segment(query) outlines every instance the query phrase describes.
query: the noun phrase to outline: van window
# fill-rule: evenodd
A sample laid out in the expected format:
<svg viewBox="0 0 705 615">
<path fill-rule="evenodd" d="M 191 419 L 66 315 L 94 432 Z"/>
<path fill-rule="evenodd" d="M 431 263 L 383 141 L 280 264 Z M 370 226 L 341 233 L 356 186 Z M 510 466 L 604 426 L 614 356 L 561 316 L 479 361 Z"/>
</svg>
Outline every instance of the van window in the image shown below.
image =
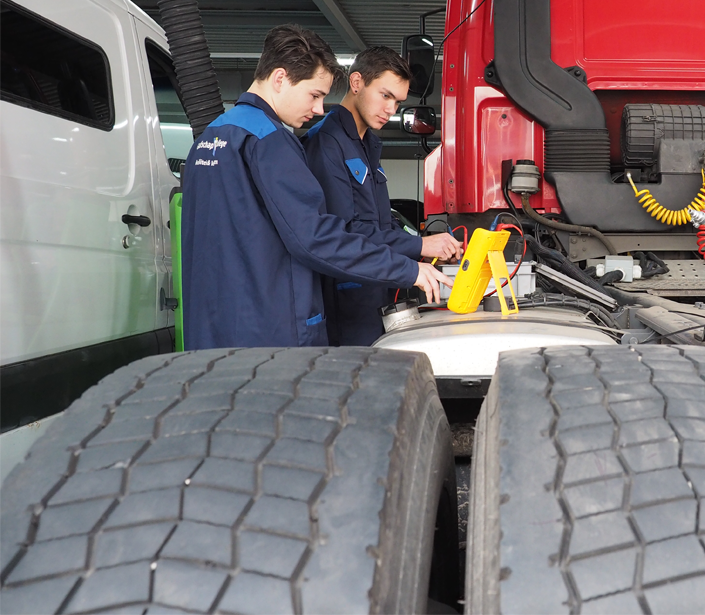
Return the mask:
<svg viewBox="0 0 705 615">
<path fill-rule="evenodd" d="M 146 47 L 150 70 L 151 78 L 154 90 L 160 126 L 164 147 L 170 168 L 175 175 L 179 176 L 180 165 L 184 162 L 193 143 L 193 134 L 182 102 L 179 88 L 171 58 L 150 41 L 146 41 Z"/>
<path fill-rule="evenodd" d="M 1 48 L 0 87 L 0 97 L 4 100 L 106 130 L 113 129 L 114 117 L 108 60 L 102 49 L 94 44 L 6 0 L 1 0 L 0 5 L 0 44 Z"/>
</svg>

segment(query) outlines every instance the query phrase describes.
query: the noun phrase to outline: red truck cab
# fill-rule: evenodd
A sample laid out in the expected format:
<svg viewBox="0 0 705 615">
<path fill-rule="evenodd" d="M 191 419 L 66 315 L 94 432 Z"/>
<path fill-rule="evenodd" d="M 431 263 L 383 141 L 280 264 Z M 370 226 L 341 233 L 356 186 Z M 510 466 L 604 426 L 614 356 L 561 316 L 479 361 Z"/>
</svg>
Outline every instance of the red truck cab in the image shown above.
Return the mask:
<svg viewBox="0 0 705 615">
<path fill-rule="evenodd" d="M 652 139 L 638 163 L 629 162 L 640 189 L 647 187 L 666 209 L 683 209 L 701 189 L 702 144 L 705 119 L 705 25 L 699 0 L 684 0 L 668 8 L 654 0 L 614 2 L 589 0 L 523 2 L 519 0 L 448 0 L 442 86 L 442 144 L 426 160 L 425 214 L 474 214 L 508 208 L 502 193 L 502 160 L 532 159 L 541 173 L 540 191 L 530 197 L 531 206 L 543 214 L 559 214 L 570 223 L 590 226 L 615 235 L 617 252 L 640 249 L 687 252 L 696 249 L 692 225 L 665 225 L 642 209 L 624 175 L 626 170 L 623 119 L 626 109 L 635 109 L 641 132 L 631 142 Z M 605 254 L 604 246 L 594 241 L 584 251 L 564 250 L 574 262 Z M 678 152 L 659 162 L 666 138 L 676 142 Z M 642 105 L 657 105 L 665 117 L 641 113 Z M 461 222 L 469 226 L 484 225 L 464 215 Z M 692 160 L 683 160 L 683 148 L 693 153 Z"/>
</svg>

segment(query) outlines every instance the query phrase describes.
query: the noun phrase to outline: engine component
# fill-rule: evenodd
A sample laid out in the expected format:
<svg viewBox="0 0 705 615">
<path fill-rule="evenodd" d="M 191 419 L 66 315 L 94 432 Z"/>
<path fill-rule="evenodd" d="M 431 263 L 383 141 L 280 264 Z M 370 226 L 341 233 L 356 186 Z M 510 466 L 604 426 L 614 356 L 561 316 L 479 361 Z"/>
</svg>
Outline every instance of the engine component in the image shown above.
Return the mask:
<svg viewBox="0 0 705 615">
<path fill-rule="evenodd" d="M 512 169 L 507 186 L 513 192 L 521 194 L 523 212 L 533 220 L 544 226 L 558 230 L 587 234 L 595 237 L 600 240 L 611 254 L 617 254 L 613 245 L 602 233 L 588 226 L 578 226 L 548 219 L 534 211 L 531 207 L 528 200 L 529 195 L 539 191 L 538 181 L 541 176 L 540 172 L 533 160 L 518 160 L 516 165 Z M 505 188 L 503 192 L 505 199 L 513 210 L 513 204 Z"/>
<path fill-rule="evenodd" d="M 415 298 L 401 301 L 379 308 L 379 314 L 381 315 L 384 328 L 387 333 L 397 328 L 407 322 L 420 319 L 420 315 L 418 309 L 419 302 Z"/>
<path fill-rule="evenodd" d="M 540 175 L 539 168 L 535 165 L 533 160 L 518 160 L 512 171 L 509 189 L 513 192 L 520 193 L 536 194 L 539 190 L 538 184 Z"/>
<path fill-rule="evenodd" d="M 534 266 L 538 275 L 543 276 L 551 280 L 554 284 L 560 288 L 564 288 L 573 294 L 584 297 L 613 311 L 617 306 L 617 302 L 606 294 L 596 291 L 588 286 L 581 283 L 572 278 L 557 271 L 545 265 L 539 264 Z"/>
<path fill-rule="evenodd" d="M 700 211 L 705 210 L 705 169 L 701 169 L 703 181 L 702 186 L 699 191 L 689 205 L 679 210 L 670 210 L 659 204 L 648 189 L 638 190 L 629 171 L 627 177 L 634 191 L 635 196 L 650 215 L 665 224 L 678 226 L 685 224 L 691 220 L 690 210 Z"/>
<path fill-rule="evenodd" d="M 699 328 L 697 322 L 678 313 L 670 311 L 660 306 L 654 306 L 637 310 L 636 314 L 636 318 L 645 325 L 675 343 L 680 344 L 699 345 L 697 344 L 702 341 L 697 338 L 695 329 Z"/>
<path fill-rule="evenodd" d="M 552 220 L 540 215 L 530 206 L 527 193 L 522 193 L 522 208 L 524 212 L 528 217 L 542 225 L 553 229 L 590 235 L 600 240 L 607 249 L 610 254 L 616 255 L 617 251 L 609 239 L 599 231 L 591 227 L 564 223 Z"/>
<path fill-rule="evenodd" d="M 621 280 L 624 281 L 629 281 L 638 280 L 642 278 L 642 267 L 638 264 L 636 264 L 632 259 L 632 264 L 630 268 L 632 280 Z M 603 263 L 597 263 L 594 267 L 594 273 L 595 277 L 599 280 L 605 276 L 606 272 L 606 265 L 603 261 Z M 588 273 L 588 269 L 586 269 L 584 273 Z M 611 271 L 618 270 L 616 269 L 612 269 Z M 603 284 L 602 280 L 599 284 Z"/>
<path fill-rule="evenodd" d="M 570 261 L 558 251 L 543 246 L 540 242 L 530 235 L 526 235 L 525 238 L 529 248 L 534 254 L 539 261 L 546 264 L 553 269 L 575 280 L 599 293 L 606 294 L 605 289 L 576 265 Z"/>
<path fill-rule="evenodd" d="M 556 64 L 551 59 L 551 0 L 533 0 L 530 4 L 519 0 L 496 0 L 494 4 L 495 26 L 495 47 L 493 71 L 506 95 L 522 110 L 545 129 L 544 156 L 544 179 L 554 186 L 562 209 L 572 225 L 597 226 L 601 232 L 658 232 L 662 230 L 661 222 L 632 207 L 631 194 L 625 184 L 613 182 L 610 170 L 610 140 L 603 109 L 595 93 Z M 692 165 L 698 163 L 697 151 L 705 149 L 702 137 L 696 135 L 678 138 L 678 122 L 674 121 L 671 139 L 661 139 L 659 144 L 661 189 L 675 200 L 688 201 L 699 183 Z M 705 109 L 702 105 L 674 105 L 662 110 L 664 118 L 670 113 L 676 117 L 677 111 L 669 108 L 688 109 L 682 112 L 702 119 Z"/>
<path fill-rule="evenodd" d="M 622 155 L 625 168 L 630 169 L 641 168 L 648 174 L 657 173 L 696 173 L 702 162 L 699 160 L 705 148 L 705 107 L 700 105 L 638 104 L 626 104 L 623 111 L 621 129 L 621 139 Z"/>
<path fill-rule="evenodd" d="M 605 257 L 605 274 L 615 271 L 621 271 L 623 275 L 620 281 L 629 282 L 633 281 L 633 271 L 634 261 L 631 256 L 617 256 L 611 255 Z"/>
</svg>

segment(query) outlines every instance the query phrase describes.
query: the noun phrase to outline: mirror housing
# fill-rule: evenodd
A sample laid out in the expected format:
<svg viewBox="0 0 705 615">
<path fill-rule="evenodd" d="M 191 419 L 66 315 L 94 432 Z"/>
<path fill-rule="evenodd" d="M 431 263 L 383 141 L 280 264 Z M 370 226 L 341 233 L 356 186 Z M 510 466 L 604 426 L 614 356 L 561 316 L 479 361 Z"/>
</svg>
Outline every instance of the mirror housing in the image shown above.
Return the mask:
<svg viewBox="0 0 705 615">
<path fill-rule="evenodd" d="M 436 114 L 434 108 L 429 106 L 415 106 L 402 109 L 400 114 L 401 118 L 400 124 L 403 131 L 410 134 L 425 136 L 434 135 L 436 128 Z"/>
<path fill-rule="evenodd" d="M 432 37 L 426 34 L 416 34 L 404 37 L 402 44 L 402 51 L 401 55 L 406 59 L 410 66 L 412 74 L 412 79 L 410 83 L 409 94 L 418 97 L 428 96 L 433 92 L 434 80 L 434 47 Z"/>
</svg>

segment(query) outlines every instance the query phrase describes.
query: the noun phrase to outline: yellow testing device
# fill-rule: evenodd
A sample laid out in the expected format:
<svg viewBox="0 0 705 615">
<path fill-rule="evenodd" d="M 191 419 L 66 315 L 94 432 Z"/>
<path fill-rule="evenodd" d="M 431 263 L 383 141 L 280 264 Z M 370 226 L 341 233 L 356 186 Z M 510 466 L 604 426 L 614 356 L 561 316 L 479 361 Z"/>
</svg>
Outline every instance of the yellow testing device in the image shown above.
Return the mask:
<svg viewBox="0 0 705 615">
<path fill-rule="evenodd" d="M 476 311 L 486 291 L 490 279 L 494 279 L 503 316 L 519 312 L 514 291 L 512 287 L 503 252 L 505 246 L 510 236 L 509 231 L 489 231 L 479 228 L 474 231 L 460 264 L 448 302 L 448 309 L 457 313 L 468 313 Z M 511 293 L 514 307 L 510 311 L 501 288 L 502 280 L 506 280 Z"/>
</svg>

